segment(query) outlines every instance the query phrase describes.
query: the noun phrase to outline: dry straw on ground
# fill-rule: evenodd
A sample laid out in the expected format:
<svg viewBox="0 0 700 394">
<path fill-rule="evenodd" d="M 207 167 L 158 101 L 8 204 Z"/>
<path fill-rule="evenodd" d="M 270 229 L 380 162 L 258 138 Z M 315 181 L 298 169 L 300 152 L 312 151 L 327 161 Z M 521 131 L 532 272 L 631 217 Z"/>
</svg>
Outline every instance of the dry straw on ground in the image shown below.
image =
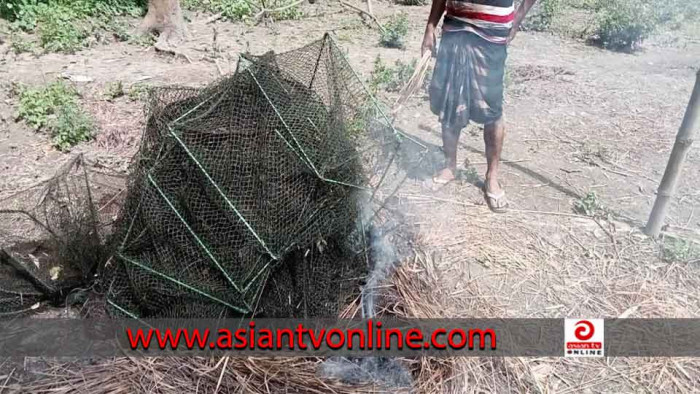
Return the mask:
<svg viewBox="0 0 700 394">
<path fill-rule="evenodd" d="M 381 314 L 412 318 L 525 317 L 697 317 L 700 313 L 700 278 L 696 259 L 677 261 L 664 256 L 661 243 L 643 235 L 636 223 L 629 224 L 613 220 L 602 213 L 594 217 L 561 212 L 510 211 L 501 215 L 489 214 L 485 207 L 461 202 L 457 197 L 437 199 L 408 187 L 400 197 L 405 217 L 419 226 L 412 256 L 404 261 L 381 287 Z M 45 393 L 118 393 L 136 392 L 159 393 L 207 392 L 227 392 L 266 393 L 289 392 L 325 392 L 346 393 L 396 391 L 378 386 L 352 386 L 317 377 L 320 359 L 226 358 L 119 358 L 87 364 L 83 362 L 48 361 L 48 367 L 18 383 L 17 376 L 0 376 L 0 387 L 12 392 Z M 694 359 L 646 358 L 613 358 L 586 360 L 555 358 L 472 358 L 427 358 L 402 360 L 415 377 L 412 391 L 424 393 L 507 392 L 633 392 L 653 387 L 662 392 L 694 391 L 700 389 L 700 362 Z M 342 312 L 345 317 L 358 316 L 357 301 Z M 685 230 L 683 237 L 691 240 L 698 235 Z"/>
<path fill-rule="evenodd" d="M 497 218 L 478 212 L 461 211 L 461 220 L 470 217 L 472 233 L 462 235 L 481 242 L 460 243 L 460 238 L 449 238 L 449 244 L 460 245 L 461 256 L 492 256 L 496 247 L 501 251 L 485 273 L 459 266 L 465 262 L 455 258 L 454 247 L 442 242 L 442 258 L 419 250 L 393 274 L 383 288 L 382 314 L 419 318 L 504 316 L 511 317 L 560 317 L 567 310 L 576 315 L 600 311 L 597 315 L 627 317 L 697 317 L 698 297 L 694 290 L 698 284 L 692 265 L 659 261 L 656 244 L 628 226 L 582 217 L 562 217 L 556 225 L 537 222 L 535 216 L 515 212 Z M 271 393 L 282 392 L 324 392 L 347 393 L 392 391 L 374 386 L 357 387 L 321 379 L 315 374 L 320 359 L 225 358 L 221 359 L 187 358 L 162 358 L 140 359 L 119 358 L 90 365 L 55 363 L 36 380 L 24 384 L 21 391 L 32 393 L 69 393 L 80 392 L 103 393 L 139 392 L 160 393 L 205 392 L 234 392 Z M 463 358 L 402 360 L 414 374 L 414 392 L 573 392 L 581 390 L 631 392 L 654 386 L 663 392 L 691 391 L 699 388 L 696 377 L 700 375 L 700 362 L 690 359 L 655 358 L 579 360 L 556 358 L 498 358 Z M 420 243 L 430 241 L 440 245 L 444 238 L 434 232 Z M 358 309 L 352 304 L 344 314 L 351 317 Z M 492 231 L 493 222 L 509 223 Z M 565 234 L 555 238 L 547 228 Z M 455 276 L 456 268 L 463 273 Z"/>
<path fill-rule="evenodd" d="M 129 393 L 136 392 L 159 393 L 209 392 L 270 393 L 286 392 L 325 393 L 393 392 L 397 390 L 368 385 L 364 386 L 346 385 L 339 382 L 319 378 L 316 373 L 318 365 L 324 360 L 316 358 L 241 358 L 227 357 L 218 359 L 194 358 L 120 358 L 103 361 L 90 365 L 83 363 L 48 362 L 49 366 L 36 380 L 22 385 L 21 391 L 27 393 L 72 393 L 79 392 L 102 393 Z M 400 269 L 382 291 L 398 295 L 390 299 L 391 312 L 414 317 L 428 315 L 425 311 L 435 306 L 419 304 L 413 299 L 404 305 L 402 298 L 404 294 L 412 294 L 417 290 L 426 291 L 429 287 L 425 282 L 411 278 L 415 273 L 425 271 L 419 268 L 423 260 L 416 259 Z M 420 384 L 428 391 L 444 384 L 452 369 L 452 361 L 404 360 L 419 376 Z M 348 306 L 343 315 L 350 316 L 358 312 L 357 303 Z M 9 390 L 20 390 L 20 385 L 9 386 Z"/>
<path fill-rule="evenodd" d="M 422 243 L 440 251 L 441 259 L 424 259 L 422 278 L 430 285 L 425 289 L 401 293 L 402 302 L 426 316 L 473 317 L 578 317 L 582 316 L 654 318 L 667 317 L 682 318 L 697 317 L 700 312 L 700 296 L 697 292 L 700 279 L 696 260 L 677 261 L 662 252 L 664 240 L 656 241 L 642 234 L 638 223 L 625 223 L 613 220 L 602 214 L 592 217 L 556 212 L 529 212 L 513 210 L 503 215 L 489 215 L 484 208 L 443 204 L 430 207 L 430 217 L 420 213 L 431 232 L 423 234 Z M 526 392 L 571 392 L 589 389 L 594 392 L 633 392 L 653 387 L 663 392 L 691 391 L 699 389 L 700 363 L 695 359 L 645 358 L 614 358 L 583 360 L 556 358 L 523 358 L 489 359 L 468 358 L 454 361 L 446 392 L 469 392 L 517 391 Z M 409 272 L 404 268 L 398 272 L 398 276 Z"/>
</svg>

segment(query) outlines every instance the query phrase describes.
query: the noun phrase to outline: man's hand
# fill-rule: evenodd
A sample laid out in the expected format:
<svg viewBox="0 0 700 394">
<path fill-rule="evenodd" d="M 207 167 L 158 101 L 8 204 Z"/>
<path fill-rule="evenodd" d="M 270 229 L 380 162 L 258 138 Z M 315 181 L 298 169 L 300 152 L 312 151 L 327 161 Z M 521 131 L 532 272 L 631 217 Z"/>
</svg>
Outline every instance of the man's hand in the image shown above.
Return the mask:
<svg viewBox="0 0 700 394">
<path fill-rule="evenodd" d="M 510 44 L 515 37 L 519 29 L 522 22 L 529 11 L 536 2 L 538 0 L 523 0 L 517 10 L 514 19 L 511 29 L 507 38 L 507 44 Z"/>
<path fill-rule="evenodd" d="M 428 24 L 425 32 L 421 47 L 421 57 L 428 51 L 435 55 L 434 51 L 435 51 L 436 40 L 435 29 L 434 25 Z"/>
<path fill-rule="evenodd" d="M 511 29 L 507 38 L 507 44 L 510 44 L 515 37 L 519 29 L 519 22 L 518 24 L 514 23 Z"/>
</svg>

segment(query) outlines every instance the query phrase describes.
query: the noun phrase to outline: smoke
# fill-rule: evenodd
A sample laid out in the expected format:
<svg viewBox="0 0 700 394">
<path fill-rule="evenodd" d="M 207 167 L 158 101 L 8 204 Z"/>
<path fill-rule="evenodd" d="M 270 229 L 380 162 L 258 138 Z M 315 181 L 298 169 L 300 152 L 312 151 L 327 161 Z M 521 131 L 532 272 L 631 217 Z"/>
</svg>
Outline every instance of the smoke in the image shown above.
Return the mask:
<svg viewBox="0 0 700 394">
<path fill-rule="evenodd" d="M 331 378 L 339 380 L 344 383 L 353 385 L 370 384 L 380 385 L 393 388 L 410 387 L 412 382 L 411 376 L 404 366 L 395 360 L 381 357 L 356 358 L 334 357 L 323 362 L 320 366 L 318 372 L 319 376 L 326 378 Z"/>
<path fill-rule="evenodd" d="M 367 228 L 363 228 L 364 224 L 371 222 L 375 213 L 368 207 L 365 207 L 359 224 L 361 232 L 368 241 L 365 250 L 368 254 L 369 274 L 365 285 L 361 291 L 361 302 L 362 318 L 367 319 L 376 317 L 376 300 L 379 294 L 378 289 L 396 266 L 400 260 L 398 253 L 388 237 L 389 233 L 386 229 L 394 228 L 394 222 L 390 221 L 379 227 L 375 222 Z M 394 388 L 411 387 L 412 379 L 410 372 L 396 360 L 384 357 L 351 358 L 343 357 L 333 357 L 323 362 L 319 367 L 318 373 L 321 377 L 336 379 L 347 384 L 373 384 Z"/>
<path fill-rule="evenodd" d="M 368 278 L 365 285 L 361 291 L 362 317 L 366 319 L 375 317 L 376 313 L 375 302 L 378 295 L 379 286 L 389 275 L 399 260 L 395 248 L 387 239 L 387 237 L 383 230 L 377 226 L 371 226 L 368 230 L 367 238 L 369 238 L 368 252 L 370 256 L 368 263 L 370 265 Z M 365 211 L 365 216 L 369 219 L 368 213 Z"/>
</svg>

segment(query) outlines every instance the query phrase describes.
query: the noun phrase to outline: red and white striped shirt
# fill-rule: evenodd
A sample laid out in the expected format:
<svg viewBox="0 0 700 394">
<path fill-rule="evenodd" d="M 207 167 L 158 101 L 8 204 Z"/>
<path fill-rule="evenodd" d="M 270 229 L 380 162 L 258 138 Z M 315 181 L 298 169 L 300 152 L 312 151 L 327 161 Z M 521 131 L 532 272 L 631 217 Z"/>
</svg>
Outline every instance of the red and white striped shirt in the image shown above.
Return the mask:
<svg viewBox="0 0 700 394">
<path fill-rule="evenodd" d="M 446 13 L 443 28 L 444 32 L 465 31 L 472 32 L 489 41 L 498 44 L 506 44 L 508 36 L 512 27 L 515 15 L 513 0 L 446 0 Z"/>
</svg>

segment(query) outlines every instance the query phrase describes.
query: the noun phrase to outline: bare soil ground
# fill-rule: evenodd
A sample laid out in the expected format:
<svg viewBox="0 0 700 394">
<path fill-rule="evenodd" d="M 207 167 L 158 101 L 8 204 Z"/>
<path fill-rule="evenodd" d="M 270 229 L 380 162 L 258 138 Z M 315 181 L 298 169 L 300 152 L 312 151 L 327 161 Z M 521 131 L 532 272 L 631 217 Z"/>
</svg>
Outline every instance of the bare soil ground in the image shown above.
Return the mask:
<svg viewBox="0 0 700 394">
<path fill-rule="evenodd" d="M 429 176 L 435 168 L 428 166 L 398 193 L 418 227 L 421 248 L 430 259 L 410 272 L 431 283 L 432 294 L 422 301 L 442 306 L 413 314 L 419 317 L 700 317 L 700 274 L 698 262 L 663 261 L 660 243 L 641 234 L 640 229 L 649 213 L 700 63 L 700 41 L 684 30 L 653 37 L 642 52 L 634 55 L 609 52 L 578 41 L 548 34 L 521 32 L 509 49 L 506 107 L 507 125 L 502 181 L 513 209 L 504 214 L 492 214 L 484 205 L 478 183 L 485 170 L 481 130 L 473 125 L 463 132 L 458 162 L 462 164 L 460 180 L 435 191 Z M 428 6 L 404 7 L 381 2 L 375 5 L 375 13 L 381 21 L 400 11 L 408 12 L 412 27 L 405 50 L 380 48 L 377 30 L 355 13 L 334 4 L 304 5 L 307 18 L 264 26 L 224 22 L 207 23 L 208 15 L 191 14 L 191 40 L 179 50 L 186 56 L 171 56 L 123 43 L 97 47 L 72 55 L 13 55 L 5 42 L 0 63 L 0 198 L 47 177 L 70 156 L 52 149 L 48 138 L 13 120 L 16 102 L 9 94 L 11 82 L 38 84 L 63 75 L 88 76 L 93 81 L 77 84 L 84 104 L 95 117 L 100 130 L 94 141 L 73 148 L 106 166 L 124 171 L 139 142 L 144 116 L 141 103 L 124 97 L 109 102 L 103 95 L 107 83 L 121 80 L 126 87 L 136 84 L 201 86 L 234 69 L 239 51 L 257 53 L 297 48 L 331 31 L 346 50 L 353 67 L 366 78 L 377 55 L 390 64 L 396 59 L 407 61 L 417 58 Z M 430 388 L 456 392 L 496 390 L 548 392 L 634 392 L 655 389 L 671 392 L 700 390 L 700 361 L 686 359 L 608 359 L 582 361 L 563 359 L 456 360 L 455 374 L 448 383 Z M 668 220 L 667 236 L 700 237 L 700 151 L 695 147 L 690 153 Z M 438 148 L 441 137 L 437 118 L 431 113 L 424 94 L 418 94 L 400 113 L 395 126 Z M 572 203 L 594 190 L 613 218 L 593 218 L 573 213 Z M 389 104 L 396 97 L 384 95 Z"/>
</svg>

